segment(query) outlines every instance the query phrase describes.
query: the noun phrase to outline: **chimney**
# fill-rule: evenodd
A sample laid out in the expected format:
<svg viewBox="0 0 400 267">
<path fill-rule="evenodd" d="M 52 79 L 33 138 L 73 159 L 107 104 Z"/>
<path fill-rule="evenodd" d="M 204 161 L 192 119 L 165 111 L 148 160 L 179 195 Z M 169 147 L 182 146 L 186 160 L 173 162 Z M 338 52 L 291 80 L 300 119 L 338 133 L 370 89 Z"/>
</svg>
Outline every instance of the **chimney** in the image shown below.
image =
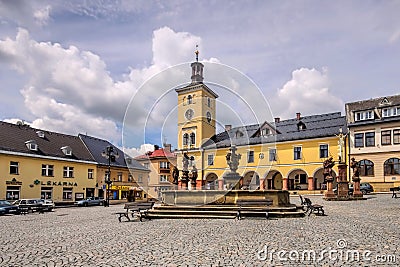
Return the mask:
<svg viewBox="0 0 400 267">
<path fill-rule="evenodd" d="M 168 152 L 171 152 L 171 144 L 164 144 L 164 150 Z"/>
<path fill-rule="evenodd" d="M 280 122 L 280 118 L 278 117 L 276 117 L 275 119 L 274 117 L 275 123 L 279 123 Z"/>
<path fill-rule="evenodd" d="M 297 120 L 300 120 L 301 118 L 301 113 L 299 112 L 295 114 L 297 115 L 296 116 Z"/>
<path fill-rule="evenodd" d="M 232 129 L 232 125 L 225 125 L 225 131 L 230 131 Z"/>
</svg>

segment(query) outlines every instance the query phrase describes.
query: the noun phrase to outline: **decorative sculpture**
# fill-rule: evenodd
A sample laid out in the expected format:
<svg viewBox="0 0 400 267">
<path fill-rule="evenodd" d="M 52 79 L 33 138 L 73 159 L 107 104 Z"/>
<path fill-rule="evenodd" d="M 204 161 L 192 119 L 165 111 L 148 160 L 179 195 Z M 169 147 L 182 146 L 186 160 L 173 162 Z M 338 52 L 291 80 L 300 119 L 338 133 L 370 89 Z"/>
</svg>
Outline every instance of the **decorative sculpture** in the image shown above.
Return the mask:
<svg viewBox="0 0 400 267">
<path fill-rule="evenodd" d="M 324 161 L 323 165 L 324 171 L 324 178 L 331 177 L 332 177 L 332 169 L 335 164 L 333 160 L 333 157 L 329 157 L 328 159 Z"/>
<path fill-rule="evenodd" d="M 174 166 L 172 174 L 173 179 L 173 183 L 174 185 L 178 185 L 179 173 L 179 171 L 177 167 L 175 166 Z"/>
<path fill-rule="evenodd" d="M 237 150 L 236 146 L 232 146 L 229 150 L 232 152 L 228 153 L 227 153 L 226 157 L 227 163 L 231 171 L 231 172 L 236 173 L 237 169 L 238 169 L 239 161 L 241 158 L 241 154 L 236 154 L 236 150 Z"/>
</svg>

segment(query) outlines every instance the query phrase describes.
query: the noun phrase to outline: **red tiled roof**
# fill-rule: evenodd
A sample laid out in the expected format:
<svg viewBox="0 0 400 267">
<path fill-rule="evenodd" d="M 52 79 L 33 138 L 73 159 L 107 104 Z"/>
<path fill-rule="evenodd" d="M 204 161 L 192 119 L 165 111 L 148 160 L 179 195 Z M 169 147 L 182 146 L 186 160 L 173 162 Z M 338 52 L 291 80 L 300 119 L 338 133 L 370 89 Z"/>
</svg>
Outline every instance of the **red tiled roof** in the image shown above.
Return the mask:
<svg viewBox="0 0 400 267">
<path fill-rule="evenodd" d="M 135 159 L 148 159 L 160 157 L 175 158 L 176 156 L 176 154 L 162 148 L 155 150 L 151 152 L 146 153 L 146 154 L 135 157 Z"/>
</svg>

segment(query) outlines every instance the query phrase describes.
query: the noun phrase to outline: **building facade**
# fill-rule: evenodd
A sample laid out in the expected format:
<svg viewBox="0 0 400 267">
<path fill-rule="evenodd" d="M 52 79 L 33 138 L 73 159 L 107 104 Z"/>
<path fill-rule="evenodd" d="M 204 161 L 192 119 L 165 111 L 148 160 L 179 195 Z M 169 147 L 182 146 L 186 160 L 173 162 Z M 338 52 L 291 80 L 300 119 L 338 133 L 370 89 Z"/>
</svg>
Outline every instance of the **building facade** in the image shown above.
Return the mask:
<svg viewBox="0 0 400 267">
<path fill-rule="evenodd" d="M 266 122 L 262 124 L 234 127 L 227 125 L 224 132 L 216 134 L 215 122 L 216 112 L 216 99 L 218 95 L 203 82 L 203 64 L 196 62 L 191 64 L 192 72 L 191 83 L 187 86 L 177 89 L 178 99 L 178 139 L 177 161 L 178 169 L 182 170 L 184 156 L 189 159 L 189 173 L 194 165 L 197 172 L 196 188 L 209 189 L 225 189 L 225 183 L 223 179 L 225 173 L 230 171 L 227 164 L 227 156 L 230 148 L 234 145 L 241 156 L 238 171 L 241 177 L 241 188 L 255 189 L 324 190 L 323 162 L 330 157 L 339 162 L 339 151 L 345 149 L 344 145 L 338 145 L 338 135 L 347 133 L 346 118 L 339 113 L 341 112 L 302 117 L 299 112 L 294 119 L 284 120 L 276 119 L 272 122 Z M 334 170 L 337 174 L 337 165 Z M 343 161 L 348 160 L 345 156 Z"/>
<path fill-rule="evenodd" d="M 361 182 L 370 182 L 374 187 L 375 191 L 388 191 L 390 187 L 400 186 L 400 95 L 395 95 L 348 103 L 345 106 L 350 138 L 349 139 L 349 158 L 353 157 L 360 163 L 360 174 Z"/>
<path fill-rule="evenodd" d="M 154 150 L 143 155 L 134 158 L 141 164 L 150 171 L 148 178 L 148 187 L 147 193 L 149 198 L 153 198 L 160 199 L 162 191 L 167 190 L 173 189 L 173 179 L 172 174 L 173 170 L 176 165 L 176 154 L 171 151 L 171 146 L 172 145 L 168 144 L 163 146 L 165 148 L 160 148 L 155 144 Z"/>
<path fill-rule="evenodd" d="M 107 159 L 100 155 L 106 146 L 112 145 L 107 141 L 85 135 L 73 136 L 34 128 L 22 123 L 15 124 L 0 122 L 0 199 L 15 200 L 25 198 L 36 198 L 51 199 L 57 204 L 69 204 L 81 199 L 94 196 L 104 196 L 105 189 L 104 187 L 105 175 L 108 171 Z M 142 177 L 147 177 L 149 171 L 134 160 L 124 155 L 122 151 L 116 148 L 120 156 L 117 161 L 112 163 L 110 167 L 112 184 L 111 199 L 127 199 L 130 193 L 141 199 L 145 199 L 146 195 L 136 182 Z"/>
</svg>

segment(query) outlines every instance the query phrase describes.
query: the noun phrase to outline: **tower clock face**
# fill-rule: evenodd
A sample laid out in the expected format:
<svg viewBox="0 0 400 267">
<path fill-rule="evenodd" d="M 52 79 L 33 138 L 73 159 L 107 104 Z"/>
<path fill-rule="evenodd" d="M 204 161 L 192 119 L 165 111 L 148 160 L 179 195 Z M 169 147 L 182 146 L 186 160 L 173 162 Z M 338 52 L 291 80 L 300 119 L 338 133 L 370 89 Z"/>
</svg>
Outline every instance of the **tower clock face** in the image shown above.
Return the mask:
<svg viewBox="0 0 400 267">
<path fill-rule="evenodd" d="M 186 119 L 191 120 L 193 118 L 194 112 L 192 109 L 188 109 L 185 113 L 185 115 Z"/>
<path fill-rule="evenodd" d="M 207 116 L 207 120 L 210 124 L 211 120 L 211 113 L 208 111 L 206 115 Z"/>
</svg>

